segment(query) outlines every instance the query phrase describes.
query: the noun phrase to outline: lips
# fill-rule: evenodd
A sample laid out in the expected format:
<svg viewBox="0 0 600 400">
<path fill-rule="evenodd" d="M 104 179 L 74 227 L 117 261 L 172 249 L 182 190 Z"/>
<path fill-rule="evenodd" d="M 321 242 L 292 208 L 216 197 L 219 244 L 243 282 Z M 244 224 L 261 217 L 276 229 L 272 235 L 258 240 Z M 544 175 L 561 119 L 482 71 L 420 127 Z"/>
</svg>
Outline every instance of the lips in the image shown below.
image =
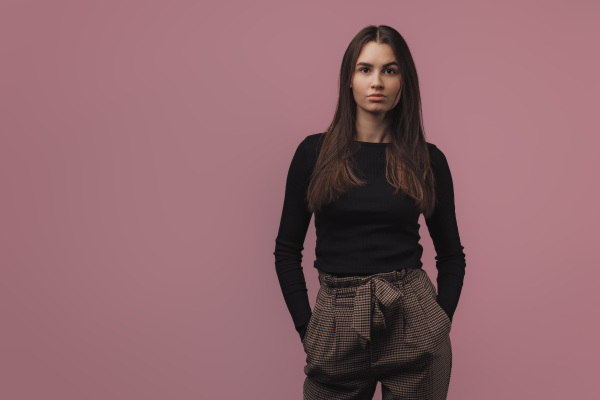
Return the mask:
<svg viewBox="0 0 600 400">
<path fill-rule="evenodd" d="M 374 94 L 367 97 L 378 98 L 384 98 L 385 96 L 381 94 Z"/>
</svg>

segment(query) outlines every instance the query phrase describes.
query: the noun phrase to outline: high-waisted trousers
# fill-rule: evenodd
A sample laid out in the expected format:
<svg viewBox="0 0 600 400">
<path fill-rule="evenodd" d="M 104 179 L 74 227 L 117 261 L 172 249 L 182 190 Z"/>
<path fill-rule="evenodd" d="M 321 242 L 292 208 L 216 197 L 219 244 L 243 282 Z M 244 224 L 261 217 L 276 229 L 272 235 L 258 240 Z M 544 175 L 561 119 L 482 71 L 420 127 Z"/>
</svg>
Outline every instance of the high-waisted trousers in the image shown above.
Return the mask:
<svg viewBox="0 0 600 400">
<path fill-rule="evenodd" d="M 452 322 L 437 301 L 437 292 L 426 271 L 419 268 L 405 268 L 399 270 L 362 276 L 358 275 L 341 277 L 319 271 L 320 290 L 302 341 L 306 355 L 305 378 L 303 389 L 304 400 L 364 400 L 373 398 L 377 382 L 381 382 L 382 400 L 441 400 L 447 397 L 452 365 L 452 354 L 450 336 Z"/>
</svg>

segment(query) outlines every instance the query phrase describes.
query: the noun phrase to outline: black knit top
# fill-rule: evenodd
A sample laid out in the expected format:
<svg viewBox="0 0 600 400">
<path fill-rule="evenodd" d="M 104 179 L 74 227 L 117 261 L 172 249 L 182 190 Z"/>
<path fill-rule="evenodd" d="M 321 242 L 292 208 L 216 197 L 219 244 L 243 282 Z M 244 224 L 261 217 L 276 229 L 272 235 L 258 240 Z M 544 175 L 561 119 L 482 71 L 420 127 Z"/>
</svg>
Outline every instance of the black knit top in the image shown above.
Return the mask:
<svg viewBox="0 0 600 400">
<path fill-rule="evenodd" d="M 361 148 L 354 156 L 356 172 L 368 183 L 360 187 L 356 186 L 334 201 L 315 213 L 316 242 L 314 267 L 322 271 L 333 274 L 368 274 L 391 271 L 403 268 L 422 268 L 421 258 L 423 251 L 420 240 L 418 219 L 420 215 L 413 200 L 401 190 L 395 195 L 394 188 L 385 179 L 385 149 L 390 143 L 358 142 Z M 310 176 L 320 150 L 322 133 L 308 135 L 297 147 L 287 174 L 284 203 L 274 253 L 276 271 L 286 304 L 290 312 L 296 329 L 302 338 L 311 314 L 305 279 L 301 264 L 305 238 L 312 214 L 308 209 L 305 198 Z M 434 144 L 427 143 L 436 182 L 436 195 L 438 203 L 432 216 L 425 219 L 436 253 L 438 296 L 437 301 L 452 320 L 461 292 L 466 266 L 464 248 L 461 244 L 456 220 L 452 177 L 446 157 Z"/>
</svg>

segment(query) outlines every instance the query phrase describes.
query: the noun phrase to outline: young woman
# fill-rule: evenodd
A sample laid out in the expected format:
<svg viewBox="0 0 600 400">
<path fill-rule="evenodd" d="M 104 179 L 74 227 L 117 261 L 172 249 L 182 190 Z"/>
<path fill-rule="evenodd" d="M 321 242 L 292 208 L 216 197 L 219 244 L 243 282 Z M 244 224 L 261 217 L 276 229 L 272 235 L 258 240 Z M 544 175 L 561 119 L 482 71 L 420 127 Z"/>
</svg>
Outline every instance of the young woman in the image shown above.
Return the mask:
<svg viewBox="0 0 600 400">
<path fill-rule="evenodd" d="M 277 276 L 287 305 L 306 352 L 304 399 L 372 399 L 377 383 L 381 382 L 383 399 L 446 399 L 452 364 L 450 334 L 453 317 L 462 288 L 466 264 L 455 215 L 453 183 L 447 159 L 440 149 L 425 140 L 417 73 L 409 48 L 400 34 L 390 26 L 367 26 L 354 37 L 344 54 L 340 75 L 339 99 L 333 120 L 326 132 L 308 135 L 297 148 L 288 171 L 282 215 L 274 252 Z M 314 267 L 318 269 L 320 287 L 314 309 L 310 308 L 305 279 L 301 264 L 304 239 L 313 212 L 317 237 Z M 436 251 L 437 290 L 423 269 L 418 220 L 422 212 Z"/>
</svg>

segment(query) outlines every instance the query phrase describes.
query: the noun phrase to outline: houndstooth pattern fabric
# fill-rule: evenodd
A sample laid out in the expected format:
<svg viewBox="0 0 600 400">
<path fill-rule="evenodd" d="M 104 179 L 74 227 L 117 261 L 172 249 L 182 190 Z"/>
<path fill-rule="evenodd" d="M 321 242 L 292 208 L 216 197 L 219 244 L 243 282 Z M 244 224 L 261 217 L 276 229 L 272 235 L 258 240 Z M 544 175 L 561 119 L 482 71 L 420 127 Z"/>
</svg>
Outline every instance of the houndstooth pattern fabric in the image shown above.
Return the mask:
<svg viewBox="0 0 600 400">
<path fill-rule="evenodd" d="M 302 342 L 306 353 L 305 378 L 303 389 L 304 400 L 355 400 L 372 399 L 378 382 L 381 382 L 382 400 L 398 399 L 439 400 L 446 399 L 449 386 L 452 364 L 452 352 L 450 338 L 451 322 L 446 313 L 437 302 L 437 292 L 426 271 L 420 268 L 406 268 L 399 270 L 365 276 L 338 277 L 319 271 L 320 287 L 315 305 Z"/>
</svg>

